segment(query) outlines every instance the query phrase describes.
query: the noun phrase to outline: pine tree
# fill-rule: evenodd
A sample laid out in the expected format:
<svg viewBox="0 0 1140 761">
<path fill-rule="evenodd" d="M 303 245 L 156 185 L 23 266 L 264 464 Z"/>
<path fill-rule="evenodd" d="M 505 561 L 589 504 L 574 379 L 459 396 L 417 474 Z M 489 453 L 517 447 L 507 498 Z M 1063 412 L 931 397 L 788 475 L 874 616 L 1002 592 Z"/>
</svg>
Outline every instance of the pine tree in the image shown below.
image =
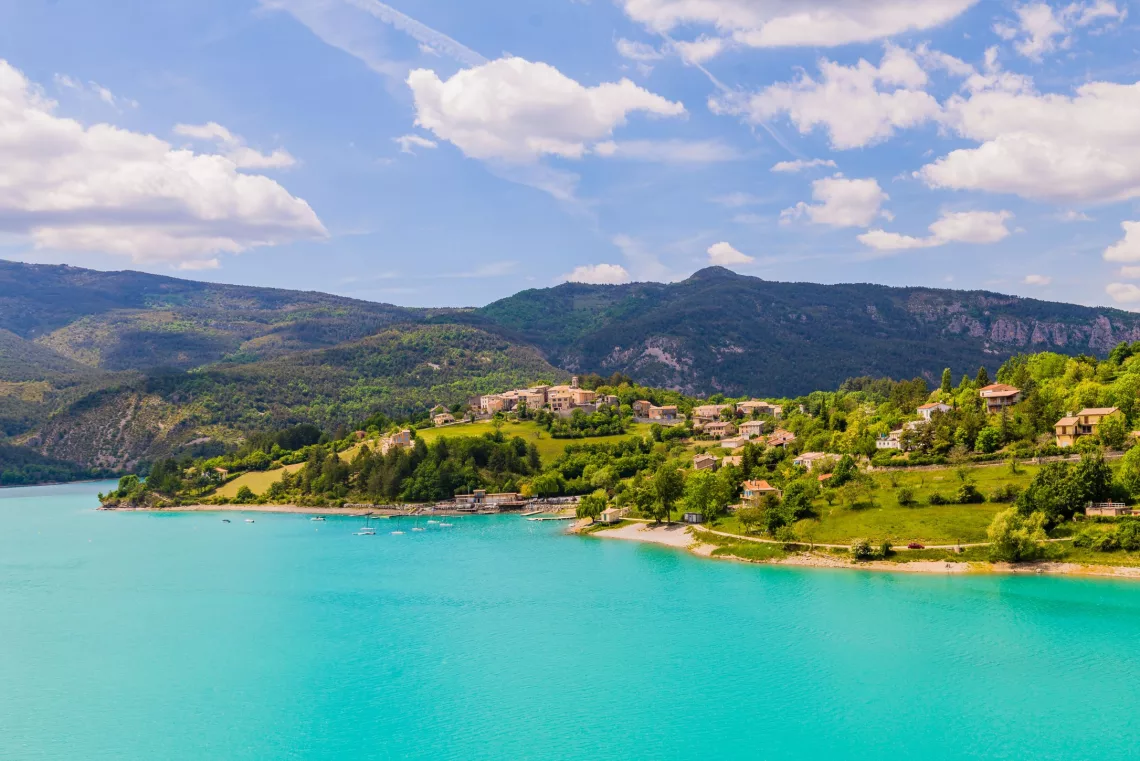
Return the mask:
<svg viewBox="0 0 1140 761">
<path fill-rule="evenodd" d="M 940 391 L 943 393 L 950 393 L 952 390 L 952 376 L 950 368 L 945 368 L 942 374 Z"/>
<path fill-rule="evenodd" d="M 979 368 L 975 381 L 978 387 L 984 387 L 990 385 L 990 380 L 988 372 L 984 366 Z"/>
</svg>

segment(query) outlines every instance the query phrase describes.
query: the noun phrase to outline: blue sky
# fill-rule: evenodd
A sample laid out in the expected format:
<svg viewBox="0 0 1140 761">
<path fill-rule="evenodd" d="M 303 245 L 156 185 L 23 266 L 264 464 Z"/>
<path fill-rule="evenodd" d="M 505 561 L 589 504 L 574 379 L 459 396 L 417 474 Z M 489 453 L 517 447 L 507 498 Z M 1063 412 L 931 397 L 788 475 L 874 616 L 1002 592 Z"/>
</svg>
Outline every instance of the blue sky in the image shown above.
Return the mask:
<svg viewBox="0 0 1140 761">
<path fill-rule="evenodd" d="M 978 288 L 1086 304 L 1140 308 L 1140 95 L 1136 7 L 1124 0 L 1057 3 L 936 0 L 502 0 L 490 4 L 455 0 L 103 0 L 0 0 L 0 257 L 111 269 L 131 268 L 216 281 L 319 290 L 407 305 L 480 305 L 520 290 L 566 281 L 676 280 L 712 262 L 768 279 Z"/>
</svg>

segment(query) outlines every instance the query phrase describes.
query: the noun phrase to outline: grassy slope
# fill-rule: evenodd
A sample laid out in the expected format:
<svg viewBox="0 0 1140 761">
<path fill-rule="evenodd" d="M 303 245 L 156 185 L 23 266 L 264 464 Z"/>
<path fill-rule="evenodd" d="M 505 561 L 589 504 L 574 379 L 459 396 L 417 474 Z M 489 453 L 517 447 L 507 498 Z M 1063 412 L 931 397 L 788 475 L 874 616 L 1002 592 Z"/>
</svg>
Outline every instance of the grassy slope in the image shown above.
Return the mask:
<svg viewBox="0 0 1140 761">
<path fill-rule="evenodd" d="M 633 424 L 626 435 L 607 436 L 582 439 L 555 439 L 531 421 L 522 422 L 506 422 L 501 429 L 506 436 L 519 436 L 530 442 L 534 442 L 545 465 L 562 453 L 568 445 L 583 443 L 610 443 L 622 440 L 634 435 L 641 436 L 647 434 L 650 427 L 648 424 Z M 488 422 L 475 423 L 424 429 L 416 434 L 429 443 L 442 436 L 474 436 L 495 431 L 493 425 Z"/>
<path fill-rule="evenodd" d="M 1009 505 L 988 502 L 980 505 L 952 505 L 932 506 L 926 503 L 931 493 L 953 495 L 960 483 L 952 469 L 896 473 L 899 487 L 908 486 L 914 490 L 919 505 L 908 507 L 898 505 L 896 489 L 891 486 L 886 475 L 876 473 L 875 507 L 852 508 L 836 503 L 829 507 L 824 499 L 816 500 L 815 509 L 820 518 L 800 521 L 796 526 L 797 536 L 817 542 L 844 544 L 855 538 L 888 539 L 898 546 L 916 541 L 926 544 L 974 543 L 986 541 L 986 531 L 995 514 Z M 1009 474 L 1007 465 L 970 468 L 971 481 L 987 496 L 1001 486 L 1011 483 L 1024 487 L 1029 483 L 1038 468 L 1024 465 L 1018 475 Z M 718 522 L 716 529 L 735 533 L 744 533 L 735 517 L 730 516 Z"/>
</svg>

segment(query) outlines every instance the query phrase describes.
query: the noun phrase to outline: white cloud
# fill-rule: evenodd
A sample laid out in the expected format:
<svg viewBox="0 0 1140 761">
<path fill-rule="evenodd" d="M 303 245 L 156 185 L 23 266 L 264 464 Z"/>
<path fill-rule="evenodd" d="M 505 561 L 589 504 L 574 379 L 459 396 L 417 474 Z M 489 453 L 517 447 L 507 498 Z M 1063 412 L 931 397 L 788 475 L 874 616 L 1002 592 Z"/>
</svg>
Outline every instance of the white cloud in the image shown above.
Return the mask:
<svg viewBox="0 0 1140 761">
<path fill-rule="evenodd" d="M 668 163 L 713 163 L 727 161 L 738 158 L 738 154 L 733 148 L 715 140 L 703 141 L 661 140 L 635 140 L 631 141 L 609 141 L 597 144 L 593 149 L 595 153 L 601 156 L 632 160 Z"/>
<path fill-rule="evenodd" d="M 965 212 L 947 212 L 928 227 L 930 235 L 926 237 L 909 236 L 877 229 L 871 230 L 858 236 L 860 242 L 881 252 L 894 252 L 903 250 L 935 247 L 955 242 L 982 244 L 994 243 L 1003 240 L 1011 233 L 1004 223 L 1013 216 L 1010 212 L 969 211 Z"/>
<path fill-rule="evenodd" d="M 1133 303 L 1140 302 L 1140 287 L 1134 284 L 1115 283 L 1111 283 L 1105 287 L 1106 293 L 1119 303 Z"/>
<path fill-rule="evenodd" d="M 1129 266 L 1127 265 L 1121 267 L 1118 274 L 1122 277 L 1132 279 L 1140 279 L 1140 266 L 1133 265 Z"/>
<path fill-rule="evenodd" d="M 712 265 L 729 267 L 727 266 L 747 264 L 754 261 L 754 257 L 745 254 L 736 249 L 727 242 L 718 242 L 709 247 L 708 251 L 709 263 Z"/>
<path fill-rule="evenodd" d="M 1050 285 L 1052 281 L 1052 277 L 1038 274 L 1031 274 L 1026 275 L 1023 282 L 1028 285 L 1042 286 L 1046 286 Z"/>
<path fill-rule="evenodd" d="M 98 251 L 129 256 L 134 260 L 207 265 L 220 253 L 236 253 L 252 247 L 326 236 L 326 231 L 310 206 L 267 177 L 242 173 L 232 158 L 177 149 L 159 138 L 103 123 L 86 126 L 55 114 L 56 104 L 44 98 L 20 71 L 0 59 L 0 120 L 5 134 L 0 143 L 0 231 L 30 236 L 37 248 Z"/>
<path fill-rule="evenodd" d="M 469 157 L 518 163 L 532 162 L 545 155 L 576 159 L 587 153 L 591 143 L 606 138 L 634 112 L 643 112 L 655 116 L 679 116 L 685 113 L 684 106 L 643 89 L 626 79 L 593 87 L 584 86 L 550 66 L 511 56 L 459 72 L 443 81 L 432 70 L 413 69 L 407 81 L 413 92 L 417 115 L 415 124 L 456 145 Z"/>
<path fill-rule="evenodd" d="M 782 212 L 781 217 L 785 221 L 805 215 L 814 223 L 840 227 L 867 227 L 880 215 L 882 203 L 890 198 L 874 179 L 848 179 L 836 174 L 832 177 L 817 180 L 812 183 L 812 198 L 819 203 L 809 205 L 803 202 Z"/>
<path fill-rule="evenodd" d="M 1003 21 L 995 25 L 994 30 L 1002 39 L 1013 42 L 1014 49 L 1020 54 L 1034 61 L 1041 61 L 1045 54 L 1070 47 L 1072 41 L 1070 34 L 1077 27 L 1086 27 L 1099 22 L 1121 21 L 1126 15 L 1126 10 L 1118 8 L 1112 0 L 1096 0 L 1096 2 L 1074 3 L 1056 9 L 1043 2 L 1033 2 L 1018 6 L 1014 9 L 1017 17 L 1015 24 Z"/>
<path fill-rule="evenodd" d="M 412 134 L 407 134 L 393 139 L 400 147 L 401 153 L 415 155 L 414 148 L 433 149 L 437 147 L 437 143 L 424 137 Z"/>
<path fill-rule="evenodd" d="M 1082 211 L 1071 210 L 1066 210 L 1058 215 L 1058 220 L 1065 222 L 1080 222 L 1093 221 L 1092 217 Z"/>
<path fill-rule="evenodd" d="M 1105 261 L 1135 263 L 1140 262 L 1140 221 L 1122 221 L 1121 226 L 1124 231 L 1124 237 L 1119 241 L 1106 249 L 1103 255 Z"/>
<path fill-rule="evenodd" d="M 569 282 L 592 284 L 619 284 L 629 282 L 631 278 L 627 270 L 619 264 L 597 264 L 595 265 L 585 265 L 576 267 L 571 273 L 564 275 L 562 279 Z"/>
<path fill-rule="evenodd" d="M 118 97 L 109 89 L 92 80 L 86 84 L 66 74 L 57 73 L 52 78 L 58 88 L 72 90 L 81 93 L 92 95 L 104 103 L 113 107 L 118 108 L 125 105 L 134 108 L 138 106 L 138 102 L 132 99 Z"/>
<path fill-rule="evenodd" d="M 927 74 L 912 53 L 889 45 L 878 67 L 862 59 L 850 68 L 824 59 L 819 62 L 820 78 L 814 79 L 804 71 L 796 81 L 775 84 L 758 93 L 743 96 L 733 93 L 710 98 L 710 107 L 715 113 L 738 114 L 753 123 L 761 123 L 785 113 L 803 135 L 821 127 L 828 132 L 832 147 L 843 149 L 861 147 L 887 139 L 899 129 L 915 127 L 936 118 L 941 110 L 937 100 L 923 89 L 928 81 Z"/>
<path fill-rule="evenodd" d="M 630 18 L 659 33 L 667 33 L 679 27 L 706 27 L 740 44 L 754 47 L 831 46 L 882 39 L 905 31 L 929 29 L 954 18 L 973 4 L 977 0 L 876 0 L 872 2 L 844 0 L 622 0 L 623 7 Z"/>
<path fill-rule="evenodd" d="M 628 40 L 624 38 L 619 38 L 616 43 L 618 54 L 627 59 L 644 63 L 660 60 L 664 58 L 664 54 L 653 46 L 646 43 Z"/>
<path fill-rule="evenodd" d="M 293 166 L 296 162 L 293 156 L 283 149 L 275 149 L 272 153 L 264 154 L 247 146 L 241 136 L 235 135 L 221 125 L 213 122 L 201 125 L 180 124 L 175 126 L 174 133 L 194 140 L 213 143 L 221 149 L 224 155 L 240 168 L 251 169 L 285 168 Z"/>
<path fill-rule="evenodd" d="M 781 161 L 772 166 L 770 171 L 778 173 L 796 173 L 810 168 L 821 167 L 826 167 L 835 168 L 836 164 L 833 160 L 817 159 L 803 160 Z"/>
<path fill-rule="evenodd" d="M 674 41 L 673 45 L 684 62 L 691 64 L 701 64 L 711 59 L 721 52 L 725 46 L 724 40 L 714 37 L 702 36 L 693 41 Z"/>
<path fill-rule="evenodd" d="M 649 250 L 637 239 L 625 234 L 617 234 L 612 239 L 613 244 L 620 249 L 626 259 L 633 276 L 640 280 L 664 282 L 678 279 L 660 260 L 658 256 Z"/>
<path fill-rule="evenodd" d="M 944 105 L 943 126 L 979 146 L 955 150 L 920 169 L 917 173 L 930 187 L 1009 193 L 1028 198 L 1063 203 L 1092 203 L 1124 200 L 1140 196 L 1140 84 L 1092 82 L 1079 86 L 1073 95 L 1036 93 L 1029 79 L 1001 72 L 991 58 L 987 73 L 978 75 L 967 82 L 968 94 L 952 96 Z"/>
</svg>

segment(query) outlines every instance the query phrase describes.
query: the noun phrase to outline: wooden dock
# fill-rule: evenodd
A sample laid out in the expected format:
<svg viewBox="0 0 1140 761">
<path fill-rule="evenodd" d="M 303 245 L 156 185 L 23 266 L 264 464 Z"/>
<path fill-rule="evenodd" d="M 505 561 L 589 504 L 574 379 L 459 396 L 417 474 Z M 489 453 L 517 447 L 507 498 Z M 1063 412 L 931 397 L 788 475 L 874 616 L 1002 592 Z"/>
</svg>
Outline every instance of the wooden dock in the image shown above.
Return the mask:
<svg viewBox="0 0 1140 761">
<path fill-rule="evenodd" d="M 522 513 L 521 512 L 521 517 L 528 517 L 536 515 L 542 514 L 547 511 L 541 510 L 534 510 Z"/>
<path fill-rule="evenodd" d="M 572 516 L 554 516 L 532 517 L 527 518 L 528 521 L 535 521 L 539 522 L 546 521 L 557 521 L 576 520 L 577 516 L 570 515 Z"/>
</svg>

